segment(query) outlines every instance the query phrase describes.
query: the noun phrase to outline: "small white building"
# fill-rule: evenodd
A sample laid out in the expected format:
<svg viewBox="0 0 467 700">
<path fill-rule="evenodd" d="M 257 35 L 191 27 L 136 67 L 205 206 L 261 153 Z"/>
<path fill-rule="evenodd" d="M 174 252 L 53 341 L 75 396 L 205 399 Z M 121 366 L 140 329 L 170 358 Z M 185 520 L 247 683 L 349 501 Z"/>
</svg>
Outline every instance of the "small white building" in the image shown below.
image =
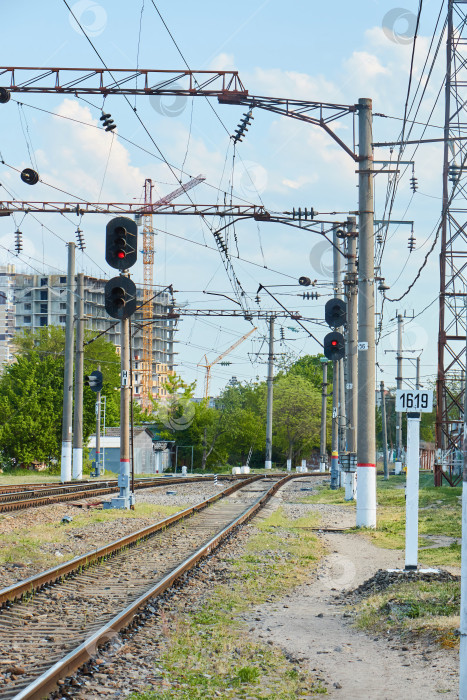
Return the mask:
<svg viewBox="0 0 467 700">
<path fill-rule="evenodd" d="M 161 473 L 171 468 L 171 443 L 154 439 L 154 432 L 152 428 L 139 426 L 134 428 L 134 474 L 152 474 Z M 118 473 L 120 468 L 120 427 L 108 427 L 100 440 L 101 460 L 105 470 Z M 89 439 L 88 444 L 90 451 L 90 458 L 93 462 L 95 458 L 96 437 L 94 433 Z"/>
</svg>

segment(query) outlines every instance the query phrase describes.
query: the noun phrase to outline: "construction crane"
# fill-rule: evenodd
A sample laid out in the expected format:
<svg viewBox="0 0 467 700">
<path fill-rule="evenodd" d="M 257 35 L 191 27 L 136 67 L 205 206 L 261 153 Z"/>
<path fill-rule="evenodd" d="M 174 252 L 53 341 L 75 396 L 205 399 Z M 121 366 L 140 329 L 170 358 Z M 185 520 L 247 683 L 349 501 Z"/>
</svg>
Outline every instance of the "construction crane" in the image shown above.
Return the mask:
<svg viewBox="0 0 467 700">
<path fill-rule="evenodd" d="M 236 348 L 254 332 L 258 329 L 255 327 L 246 334 L 239 339 L 212 362 L 210 363 L 207 362 L 207 355 L 204 356 L 205 364 L 199 363 L 197 365 L 206 368 L 204 397 L 206 400 L 209 396 L 209 389 L 211 369 L 215 364 L 219 362 L 227 355 Z"/>
<path fill-rule="evenodd" d="M 146 179 L 144 185 L 144 208 L 141 215 L 143 219 L 143 265 L 144 275 L 143 298 L 142 357 L 142 381 L 141 404 L 143 409 L 151 408 L 153 365 L 153 325 L 149 322 L 153 315 L 153 307 L 152 300 L 153 294 L 154 244 L 154 233 L 152 217 L 153 211 L 168 204 L 177 197 L 193 188 L 205 180 L 205 176 L 199 175 L 186 183 L 164 197 L 153 203 L 152 198 L 153 183 L 151 179 Z"/>
</svg>

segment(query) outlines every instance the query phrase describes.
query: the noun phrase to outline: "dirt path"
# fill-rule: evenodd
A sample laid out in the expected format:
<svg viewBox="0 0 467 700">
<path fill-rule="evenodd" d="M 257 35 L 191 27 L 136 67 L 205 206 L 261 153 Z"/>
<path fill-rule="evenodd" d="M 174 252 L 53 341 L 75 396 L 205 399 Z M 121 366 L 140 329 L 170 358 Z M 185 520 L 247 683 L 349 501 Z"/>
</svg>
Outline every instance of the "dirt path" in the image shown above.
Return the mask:
<svg viewBox="0 0 467 700">
<path fill-rule="evenodd" d="M 379 637 L 372 637 L 351 628 L 344 616 L 346 609 L 335 600 L 339 593 L 354 588 L 374 574 L 378 568 L 403 567 L 402 552 L 378 548 L 358 534 L 322 534 L 329 554 L 322 561 L 316 576 L 274 606 L 270 604 L 259 607 L 249 620 L 251 633 L 280 646 L 291 656 L 306 663 L 310 669 L 319 671 L 328 689 L 328 697 L 350 700 L 393 700 L 399 696 L 407 700 L 429 700 L 447 692 L 451 698 L 458 698 L 458 657 L 456 652 L 435 651 L 419 648 L 403 651 L 402 646 Z M 355 525 L 354 510 L 345 507 L 320 505 L 310 507 L 320 513 L 323 527 L 343 527 Z"/>
</svg>

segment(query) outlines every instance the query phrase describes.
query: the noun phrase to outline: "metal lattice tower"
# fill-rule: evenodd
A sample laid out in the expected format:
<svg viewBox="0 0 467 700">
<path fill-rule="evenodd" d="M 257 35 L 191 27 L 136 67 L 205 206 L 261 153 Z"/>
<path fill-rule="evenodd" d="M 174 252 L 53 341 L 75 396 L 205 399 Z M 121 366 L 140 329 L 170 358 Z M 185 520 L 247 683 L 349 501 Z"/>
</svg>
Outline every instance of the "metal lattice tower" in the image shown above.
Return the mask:
<svg viewBox="0 0 467 700">
<path fill-rule="evenodd" d="M 152 218 L 152 191 L 153 187 L 151 179 L 146 179 L 144 186 L 144 198 L 145 208 L 143 216 L 143 265 L 144 275 L 143 298 L 143 322 L 142 331 L 143 341 L 142 364 L 142 393 L 141 402 L 143 409 L 151 408 L 150 396 L 152 396 L 153 342 L 153 325 L 151 321 L 153 313 L 152 305 L 153 287 L 154 249 L 154 234 Z"/>
<path fill-rule="evenodd" d="M 444 159 L 443 168 L 443 202 L 441 236 L 437 396 L 436 433 L 437 447 L 442 449 L 445 477 L 452 483 L 452 469 L 462 445 L 462 433 L 464 384 L 461 380 L 466 366 L 465 350 L 466 340 L 465 305 L 465 293 L 467 281 L 467 140 L 463 140 L 467 135 L 467 4 L 458 0 L 448 0 L 447 42 L 447 58 L 445 96 Z"/>
</svg>

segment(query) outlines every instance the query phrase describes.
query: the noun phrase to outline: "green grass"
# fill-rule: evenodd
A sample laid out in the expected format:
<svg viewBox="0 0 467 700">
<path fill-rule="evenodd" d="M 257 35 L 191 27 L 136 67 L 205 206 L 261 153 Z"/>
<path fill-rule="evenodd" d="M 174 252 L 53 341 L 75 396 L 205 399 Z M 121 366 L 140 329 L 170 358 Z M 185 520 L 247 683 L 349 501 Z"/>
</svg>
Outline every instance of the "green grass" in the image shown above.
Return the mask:
<svg viewBox="0 0 467 700">
<path fill-rule="evenodd" d="M 419 506 L 419 547 L 422 548 L 431 544 L 430 539 L 425 539 L 422 535 L 459 538 L 461 534 L 461 487 L 433 487 L 433 474 L 421 472 L 420 477 Z M 380 475 L 377 480 L 377 529 L 361 531 L 375 544 L 383 548 L 405 550 L 405 475 L 393 476 L 387 481 Z M 460 545 L 454 542 L 447 545 L 420 551 L 419 556 L 420 563 L 429 566 L 460 566 Z M 328 486 L 323 486 L 317 494 L 303 499 L 304 503 L 323 503 L 350 506 L 355 506 L 354 502 L 345 502 L 343 489 L 331 491 Z"/>
<path fill-rule="evenodd" d="M 239 615 L 262 603 L 271 595 L 282 595 L 307 577 L 319 558 L 321 551 L 317 538 L 299 527 L 316 524 L 316 518 L 312 516 L 289 521 L 280 510 L 257 524 L 258 532 L 247 541 L 245 554 L 228 562 L 229 576 L 197 610 L 189 611 L 183 607 L 183 614 L 175 614 L 172 628 L 167 626 L 166 640 L 157 663 L 158 669 L 162 669 L 164 680 L 170 684 L 170 689 L 161 687 L 130 695 L 129 700 L 167 700 L 171 698 L 190 700 L 218 698 L 267 698 L 271 700 L 291 700 L 301 696 L 326 694 L 327 690 L 321 683 L 299 668 L 290 664 L 278 648 L 249 640 Z"/>
<path fill-rule="evenodd" d="M 413 581 L 405 583 L 395 583 L 382 592 L 367 598 L 356 607 L 356 626 L 366 631 L 385 634 L 389 632 L 396 633 L 408 639 L 414 636 L 427 637 L 446 648 L 456 647 L 459 641 L 454 631 L 459 627 L 460 582 Z"/>
<path fill-rule="evenodd" d="M 97 523 L 111 522 L 125 520 L 146 519 L 156 522 L 179 511 L 180 507 L 149 504 L 137 504 L 134 510 L 102 510 L 76 511 L 70 507 L 73 517 L 73 521 L 65 526 L 59 519 L 55 522 L 31 524 L 0 534 L 0 564 L 11 563 L 20 563 L 32 565 L 53 566 L 58 562 L 55 553 L 57 548 L 63 555 L 59 560 L 63 562 L 76 556 L 73 552 L 62 551 L 60 547 L 73 541 L 73 532 L 78 529 L 82 530 L 93 526 Z M 115 539 L 110 534 L 102 545 Z M 137 523 L 134 529 L 140 529 L 145 524 Z M 9 516 L 0 516 L 0 525 L 3 520 Z"/>
</svg>

